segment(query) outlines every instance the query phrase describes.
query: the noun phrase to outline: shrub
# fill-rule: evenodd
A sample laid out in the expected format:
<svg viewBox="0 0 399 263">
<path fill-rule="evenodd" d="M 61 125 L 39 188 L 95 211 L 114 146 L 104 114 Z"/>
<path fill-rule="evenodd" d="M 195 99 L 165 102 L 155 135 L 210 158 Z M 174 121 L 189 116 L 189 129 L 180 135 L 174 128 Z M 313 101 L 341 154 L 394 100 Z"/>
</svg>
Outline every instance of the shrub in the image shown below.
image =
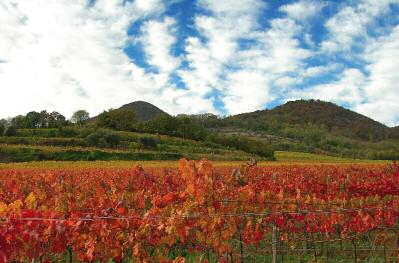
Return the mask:
<svg viewBox="0 0 399 263">
<path fill-rule="evenodd" d="M 140 143 L 145 147 L 143 148 L 147 148 L 153 149 L 157 147 L 157 142 L 154 138 L 150 137 L 142 137 L 141 139 L 140 137 Z"/>
<path fill-rule="evenodd" d="M 96 152 L 93 152 L 93 151 L 89 153 L 87 157 L 87 161 L 95 161 L 96 159 Z"/>
<path fill-rule="evenodd" d="M 61 137 L 75 137 L 79 134 L 77 132 L 74 128 L 70 127 L 62 127 L 60 128 L 59 128 L 58 132 Z"/>
<path fill-rule="evenodd" d="M 87 141 L 88 145 L 93 146 L 97 146 L 99 143 L 101 139 L 101 135 L 98 133 L 95 132 L 90 134 L 86 137 L 86 143 Z"/>
<path fill-rule="evenodd" d="M 115 133 L 109 133 L 105 136 L 105 140 L 106 144 L 112 147 L 114 147 L 116 146 L 120 143 L 120 139 L 121 140 L 119 135 Z"/>
<path fill-rule="evenodd" d="M 5 135 L 10 137 L 12 136 L 16 136 L 17 132 L 17 128 L 16 130 L 15 126 L 10 126 L 6 129 L 5 134 Z"/>
</svg>

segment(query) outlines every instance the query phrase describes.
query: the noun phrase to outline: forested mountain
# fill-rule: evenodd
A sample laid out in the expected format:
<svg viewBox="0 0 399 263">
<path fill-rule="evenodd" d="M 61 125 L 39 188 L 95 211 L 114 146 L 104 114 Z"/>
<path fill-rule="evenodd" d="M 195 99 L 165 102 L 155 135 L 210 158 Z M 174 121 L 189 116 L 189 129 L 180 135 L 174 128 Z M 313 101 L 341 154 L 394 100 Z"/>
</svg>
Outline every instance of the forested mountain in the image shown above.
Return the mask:
<svg viewBox="0 0 399 263">
<path fill-rule="evenodd" d="M 150 120 L 154 119 L 159 116 L 167 113 L 150 103 L 142 101 L 136 101 L 131 103 L 123 105 L 118 109 L 125 110 L 131 110 L 135 112 L 137 119 L 141 122 L 149 121 Z"/>
<path fill-rule="evenodd" d="M 226 118 L 221 121 L 222 126 L 228 126 L 257 131 L 261 131 L 280 136 L 286 136 L 295 138 L 306 132 L 314 134 L 326 134 L 345 137 L 362 140 L 380 140 L 389 138 L 390 134 L 390 129 L 386 126 L 380 123 L 362 115 L 329 102 L 314 100 L 298 100 L 289 102 L 270 110 L 263 110 L 231 116 Z"/>
</svg>

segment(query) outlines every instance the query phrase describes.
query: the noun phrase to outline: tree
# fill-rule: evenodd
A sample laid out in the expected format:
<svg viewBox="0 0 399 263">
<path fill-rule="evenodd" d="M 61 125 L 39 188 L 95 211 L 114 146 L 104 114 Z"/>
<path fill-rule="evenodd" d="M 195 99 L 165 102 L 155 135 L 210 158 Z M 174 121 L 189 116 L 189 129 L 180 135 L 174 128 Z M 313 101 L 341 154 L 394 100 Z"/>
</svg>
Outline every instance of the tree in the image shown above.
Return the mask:
<svg viewBox="0 0 399 263">
<path fill-rule="evenodd" d="M 54 111 L 50 113 L 48 117 L 48 128 L 59 128 L 65 126 L 67 123 L 66 117 L 61 114 L 55 111 Z"/>
<path fill-rule="evenodd" d="M 5 134 L 5 136 L 10 136 L 8 137 L 15 136 L 17 134 L 17 130 L 15 126 L 10 126 L 6 129 Z"/>
<path fill-rule="evenodd" d="M 140 142 L 145 148 L 149 149 L 153 149 L 157 147 L 157 141 L 152 137 L 142 137 L 140 138 Z"/>
<path fill-rule="evenodd" d="M 109 146 L 113 147 L 117 146 L 120 142 L 120 136 L 118 134 L 112 133 L 108 133 L 105 137 L 105 141 Z"/>
<path fill-rule="evenodd" d="M 86 142 L 91 146 L 97 146 L 99 143 L 101 139 L 101 135 L 99 133 L 95 132 L 90 134 L 86 137 Z"/>
<path fill-rule="evenodd" d="M 39 128 L 48 128 L 50 115 L 46 110 L 44 110 L 40 112 Z"/>
<path fill-rule="evenodd" d="M 32 112 L 27 113 L 25 117 L 24 116 L 25 122 L 26 127 L 23 128 L 40 128 L 42 123 L 42 115 L 38 112 L 34 111 L 30 111 Z"/>
<path fill-rule="evenodd" d="M 89 113 L 85 110 L 79 110 L 75 112 L 74 112 L 71 118 L 71 120 L 74 124 L 75 123 L 79 125 L 82 125 L 90 118 Z"/>
<path fill-rule="evenodd" d="M 10 126 L 10 121 L 12 120 L 8 119 L 0 119 L 0 126 L 1 124 L 4 128 L 8 128 L 6 127 Z"/>
<path fill-rule="evenodd" d="M 0 119 L 0 136 L 2 136 L 7 128 L 10 126 L 10 120 L 8 119 L 9 120 L 5 119 Z"/>
<path fill-rule="evenodd" d="M 136 114 L 134 111 L 127 109 L 118 109 L 114 110 L 110 110 L 102 113 L 97 117 L 97 125 L 101 127 L 108 128 L 116 130 L 125 131 L 133 131 L 135 127 L 135 126 L 138 122 Z"/>
<path fill-rule="evenodd" d="M 10 125 L 13 126 L 18 129 L 25 128 L 27 128 L 27 125 L 25 116 L 21 115 L 18 115 L 14 117 L 11 120 L 11 121 Z"/>
</svg>

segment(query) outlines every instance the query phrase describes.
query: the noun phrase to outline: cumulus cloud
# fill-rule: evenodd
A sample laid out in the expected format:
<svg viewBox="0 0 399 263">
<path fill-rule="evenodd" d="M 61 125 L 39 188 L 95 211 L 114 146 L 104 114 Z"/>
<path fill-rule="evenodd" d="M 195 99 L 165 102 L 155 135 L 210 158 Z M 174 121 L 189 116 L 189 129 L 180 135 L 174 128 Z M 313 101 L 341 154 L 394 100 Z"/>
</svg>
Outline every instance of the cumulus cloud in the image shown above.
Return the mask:
<svg viewBox="0 0 399 263">
<path fill-rule="evenodd" d="M 332 101 L 338 104 L 349 106 L 355 106 L 362 102 L 363 98 L 363 92 L 362 87 L 366 83 L 366 78 L 362 72 L 357 69 L 352 68 L 348 68 L 343 71 L 337 81 L 326 84 L 316 85 L 304 90 L 295 90 L 291 92 L 289 100 L 302 98 L 309 99 L 318 99 L 328 101 Z"/>
<path fill-rule="evenodd" d="M 176 31 L 176 21 L 172 18 L 166 17 L 161 21 L 151 20 L 145 23 L 142 27 L 142 35 L 140 38 L 145 52 L 148 58 L 148 63 L 156 67 L 162 73 L 169 75 L 179 66 L 180 60 L 172 55 L 171 52 L 172 46 L 176 43 L 176 39 L 175 35 Z"/>
<path fill-rule="evenodd" d="M 364 55 L 368 64 L 366 68 L 370 73 L 369 75 L 368 82 L 364 88 L 364 97 L 367 98 L 367 102 L 357 105 L 356 110 L 364 114 L 372 117 L 390 125 L 399 125 L 399 89 L 398 85 L 399 81 L 399 76 L 398 72 L 399 64 L 399 26 L 396 26 L 389 35 L 372 40 L 369 44 Z"/>
<path fill-rule="evenodd" d="M 7 26 L 0 26 L 0 56 L 5 62 L 0 64 L 0 79 L 2 94 L 0 106 L 3 117 L 33 110 L 40 110 L 46 108 L 50 110 L 57 110 L 69 115 L 76 109 L 85 108 L 92 113 L 97 113 L 108 107 L 113 107 L 126 101 L 126 96 L 131 96 L 131 99 L 139 98 L 140 94 L 149 89 L 144 83 L 152 82 L 151 78 L 144 76 L 142 70 L 130 62 L 128 57 L 123 53 L 122 49 L 128 40 L 127 29 L 133 22 L 142 17 L 158 14 L 163 11 L 162 2 L 154 1 L 145 2 L 139 1 L 124 4 L 120 1 L 98 1 L 92 6 L 88 6 L 87 1 L 5 1 L 0 6 L 0 23 Z"/>
<path fill-rule="evenodd" d="M 397 3 L 397 0 L 383 0 L 379 1 L 367 0 L 362 0 L 353 6 L 345 6 L 336 14 L 326 21 L 326 27 L 329 32 L 329 35 L 327 39 L 321 43 L 322 49 L 327 52 L 351 51 L 352 46 L 358 43 L 362 43 L 361 39 L 367 39 L 369 26 L 376 22 L 378 17 L 387 13 L 390 11 L 390 4 Z"/>
<path fill-rule="evenodd" d="M 298 24 L 292 18 L 278 18 L 270 20 L 268 29 L 261 28 L 259 23 L 261 11 L 267 8 L 264 2 L 247 0 L 234 4 L 228 1 L 199 1 L 199 5 L 211 13 L 211 15 L 200 15 L 195 18 L 195 25 L 198 31 L 206 40 L 202 40 L 198 37 L 189 38 L 186 48 L 186 58 L 189 63 L 189 69 L 180 71 L 180 75 L 190 89 L 204 95 L 215 90 L 219 93 L 227 113 L 234 114 L 239 112 L 256 110 L 262 108 L 277 97 L 274 93 L 276 85 L 284 86 L 292 80 L 286 75 L 299 69 L 306 58 L 310 57 L 312 52 L 301 47 L 298 38 L 303 30 L 302 26 Z"/>
<path fill-rule="evenodd" d="M 299 21 L 305 21 L 314 16 L 319 14 L 321 12 L 322 8 L 326 6 L 326 4 L 320 1 L 308 0 L 303 0 L 289 4 L 284 5 L 280 7 L 280 11 L 286 13 L 289 17 Z"/>
<path fill-rule="evenodd" d="M 97 1 L 91 6 L 86 0 L 28 1 L 5 1 L 0 4 L 0 60 L 0 76 L 1 90 L 0 105 L 1 117 L 23 114 L 32 110 L 57 110 L 69 117 L 75 110 L 85 108 L 93 115 L 105 109 L 118 107 L 123 104 L 135 100 L 147 100 L 161 107 L 170 109 L 172 113 L 178 113 L 181 109 L 190 112 L 190 106 L 179 104 L 178 96 L 193 97 L 191 94 L 175 92 L 174 101 L 162 100 L 158 98 L 168 90 L 177 90 L 168 80 L 164 73 L 170 74 L 178 65 L 178 59 L 168 55 L 169 49 L 175 39 L 171 36 L 174 20 L 168 18 L 158 21 L 148 21 L 143 28 L 143 41 L 147 41 L 149 62 L 160 69 L 160 74 L 150 73 L 133 63 L 123 50 L 130 40 L 127 34 L 129 27 L 139 19 L 152 19 L 160 16 L 166 8 L 162 1 L 152 0 L 142 0 L 131 2 L 113 0 Z M 203 97 L 193 98 L 200 105 L 205 105 Z M 214 110 L 210 107 L 203 107 L 207 110 Z M 154 40 L 163 41 L 157 44 Z"/>
<path fill-rule="evenodd" d="M 397 92 L 399 57 L 399 29 L 397 15 L 398 0 L 363 0 L 337 3 L 329 1 L 295 0 L 283 4 L 256 0 L 228 1 L 199 0 L 182 4 L 180 0 L 167 1 L 155 0 L 96 0 L 58 0 L 42 1 L 6 0 L 0 2 L 0 105 L 0 118 L 36 110 L 56 110 L 68 116 L 77 109 L 85 108 L 93 115 L 103 110 L 136 100 L 146 100 L 173 114 L 208 112 L 223 114 L 233 114 L 261 109 L 275 102 L 296 98 L 317 98 L 336 102 L 390 125 L 399 124 L 399 98 Z M 178 8 L 192 8 L 191 17 L 185 17 L 186 11 Z"/>
</svg>

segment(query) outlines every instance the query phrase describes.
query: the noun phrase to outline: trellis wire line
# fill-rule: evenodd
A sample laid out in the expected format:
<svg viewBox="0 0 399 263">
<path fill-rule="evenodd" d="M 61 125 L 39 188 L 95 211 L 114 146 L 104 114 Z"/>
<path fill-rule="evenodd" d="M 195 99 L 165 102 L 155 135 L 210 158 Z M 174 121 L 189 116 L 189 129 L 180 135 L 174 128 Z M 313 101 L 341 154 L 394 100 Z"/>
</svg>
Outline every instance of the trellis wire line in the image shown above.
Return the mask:
<svg viewBox="0 0 399 263">
<path fill-rule="evenodd" d="M 74 217 L 66 218 L 48 218 L 32 217 L 10 218 L 0 218 L 0 221 L 10 221 L 14 220 L 21 221 L 65 221 L 69 220 L 76 221 L 85 221 L 108 220 L 120 220 L 139 219 L 143 220 L 150 219 L 160 219 L 183 218 L 190 218 L 223 217 L 267 217 L 275 215 L 309 215 L 341 213 L 363 211 L 373 211 L 377 210 L 385 211 L 389 210 L 392 211 L 399 212 L 399 208 L 389 207 L 370 207 L 368 208 L 353 208 L 334 210 L 303 210 L 294 212 L 290 211 L 265 212 L 263 213 L 254 212 L 238 213 L 229 213 L 201 214 L 193 215 L 185 214 L 187 215 L 157 216 L 128 216 L 124 217 L 106 216 L 91 216 L 75 218 Z"/>
</svg>

